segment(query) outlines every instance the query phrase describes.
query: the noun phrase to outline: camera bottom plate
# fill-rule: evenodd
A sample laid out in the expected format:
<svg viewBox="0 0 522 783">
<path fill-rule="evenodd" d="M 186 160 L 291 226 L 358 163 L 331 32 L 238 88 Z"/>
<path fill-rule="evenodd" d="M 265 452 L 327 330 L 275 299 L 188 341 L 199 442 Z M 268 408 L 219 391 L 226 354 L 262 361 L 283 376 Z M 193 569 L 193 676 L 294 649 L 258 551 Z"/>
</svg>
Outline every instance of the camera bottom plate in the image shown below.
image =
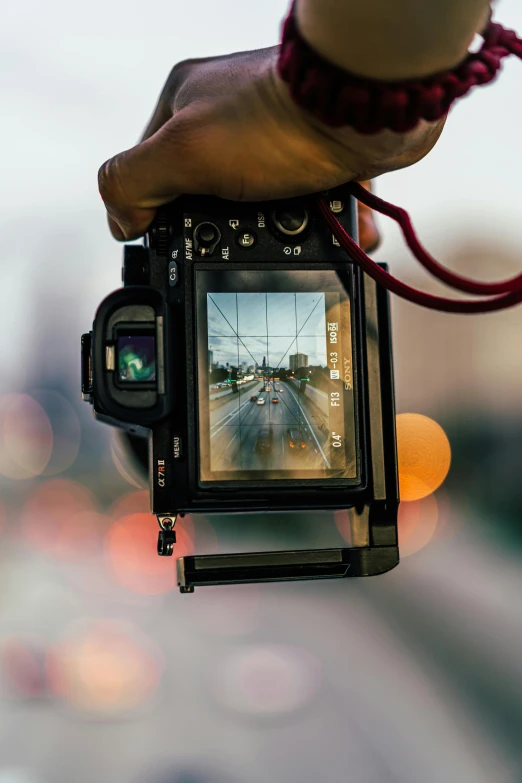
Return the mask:
<svg viewBox="0 0 522 783">
<path fill-rule="evenodd" d="M 382 574 L 394 568 L 399 563 L 399 553 L 396 545 L 382 547 L 368 547 L 297 550 L 220 555 L 187 556 L 177 559 L 177 574 L 180 591 L 184 593 L 193 592 L 195 586 L 303 580 L 326 578 L 338 578 L 372 576 Z"/>
</svg>

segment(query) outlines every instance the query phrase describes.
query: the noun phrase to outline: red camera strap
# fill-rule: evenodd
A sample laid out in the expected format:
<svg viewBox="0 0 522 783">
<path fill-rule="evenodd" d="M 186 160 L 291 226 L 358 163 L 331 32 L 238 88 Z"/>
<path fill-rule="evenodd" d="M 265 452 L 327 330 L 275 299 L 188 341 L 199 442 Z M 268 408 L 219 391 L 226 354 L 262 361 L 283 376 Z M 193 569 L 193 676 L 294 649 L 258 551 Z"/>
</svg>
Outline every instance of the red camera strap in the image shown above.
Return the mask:
<svg viewBox="0 0 522 783">
<path fill-rule="evenodd" d="M 408 245 L 416 259 L 435 277 L 454 289 L 470 294 L 490 296 L 491 298 L 475 300 L 458 300 L 435 296 L 415 289 L 399 280 L 384 270 L 365 253 L 346 231 L 332 212 L 323 197 L 318 197 L 318 206 L 323 216 L 341 246 L 355 263 L 359 265 L 367 274 L 389 291 L 413 303 L 427 308 L 444 312 L 468 314 L 478 314 L 506 309 L 522 302 L 522 274 L 508 280 L 496 283 L 481 283 L 460 276 L 445 268 L 430 255 L 419 242 L 409 216 L 405 210 L 381 199 L 369 192 L 358 183 L 349 183 L 348 187 L 354 197 L 371 208 L 395 220 L 399 225 Z"/>
</svg>

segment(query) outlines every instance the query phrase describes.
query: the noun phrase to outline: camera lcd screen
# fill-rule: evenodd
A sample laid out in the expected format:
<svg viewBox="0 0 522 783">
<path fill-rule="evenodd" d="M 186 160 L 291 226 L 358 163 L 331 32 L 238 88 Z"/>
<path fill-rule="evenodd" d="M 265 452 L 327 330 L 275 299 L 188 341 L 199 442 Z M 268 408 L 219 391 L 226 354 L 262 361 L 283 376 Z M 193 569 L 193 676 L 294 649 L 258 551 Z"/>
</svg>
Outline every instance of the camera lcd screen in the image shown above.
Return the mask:
<svg viewBox="0 0 522 783">
<path fill-rule="evenodd" d="M 202 270 L 196 271 L 200 481 L 268 481 L 291 479 L 358 479 L 358 470 L 353 362 L 351 298 L 334 270 L 240 270 L 215 272 Z"/>
<path fill-rule="evenodd" d="M 155 334 L 131 334 L 119 335 L 117 339 L 117 357 L 118 377 L 120 382 L 134 384 L 156 382 L 156 361 Z"/>
</svg>

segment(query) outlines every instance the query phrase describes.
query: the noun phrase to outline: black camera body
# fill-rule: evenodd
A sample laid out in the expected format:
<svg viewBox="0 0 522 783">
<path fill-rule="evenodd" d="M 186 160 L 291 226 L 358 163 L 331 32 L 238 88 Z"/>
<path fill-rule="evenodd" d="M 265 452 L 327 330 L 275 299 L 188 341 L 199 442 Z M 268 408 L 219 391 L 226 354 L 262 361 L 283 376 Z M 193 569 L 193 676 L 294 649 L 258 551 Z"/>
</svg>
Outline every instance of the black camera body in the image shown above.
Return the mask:
<svg viewBox="0 0 522 783">
<path fill-rule="evenodd" d="M 352 547 L 341 549 L 186 557 L 177 562 L 180 587 L 190 593 L 194 585 L 377 574 L 390 570 L 398 563 L 397 534 L 398 489 L 393 380 L 388 294 L 350 261 L 319 213 L 314 196 L 261 203 L 238 203 L 211 197 L 183 197 L 159 210 L 144 246 L 128 245 L 124 247 L 123 288 L 111 293 L 97 309 L 92 332 L 82 337 L 82 391 L 98 419 L 124 429 L 129 435 L 149 437 L 149 473 L 152 510 L 160 522 L 159 554 L 172 554 L 175 539 L 174 524 L 178 515 L 310 509 L 351 509 Z M 356 236 L 356 203 L 342 186 L 323 195 L 349 235 Z"/>
</svg>

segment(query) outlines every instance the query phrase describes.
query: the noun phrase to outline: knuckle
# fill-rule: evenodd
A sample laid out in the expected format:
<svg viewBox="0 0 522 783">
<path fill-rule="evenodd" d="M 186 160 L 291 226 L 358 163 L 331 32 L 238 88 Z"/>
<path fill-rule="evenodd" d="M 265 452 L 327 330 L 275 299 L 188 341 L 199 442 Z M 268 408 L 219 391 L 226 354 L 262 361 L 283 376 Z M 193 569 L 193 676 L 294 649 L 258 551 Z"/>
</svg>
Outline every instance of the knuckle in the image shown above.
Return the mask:
<svg viewBox="0 0 522 783">
<path fill-rule="evenodd" d="M 175 101 L 178 92 L 198 66 L 214 58 L 190 58 L 181 61 L 174 65 L 170 72 L 166 82 L 162 97 L 165 100 L 170 103 Z"/>
<path fill-rule="evenodd" d="M 181 61 L 174 65 L 169 75 L 170 80 L 174 81 L 180 78 L 184 78 L 196 67 L 201 64 L 206 63 L 214 59 L 215 58 L 210 57 L 206 58 L 188 58 Z"/>
</svg>

